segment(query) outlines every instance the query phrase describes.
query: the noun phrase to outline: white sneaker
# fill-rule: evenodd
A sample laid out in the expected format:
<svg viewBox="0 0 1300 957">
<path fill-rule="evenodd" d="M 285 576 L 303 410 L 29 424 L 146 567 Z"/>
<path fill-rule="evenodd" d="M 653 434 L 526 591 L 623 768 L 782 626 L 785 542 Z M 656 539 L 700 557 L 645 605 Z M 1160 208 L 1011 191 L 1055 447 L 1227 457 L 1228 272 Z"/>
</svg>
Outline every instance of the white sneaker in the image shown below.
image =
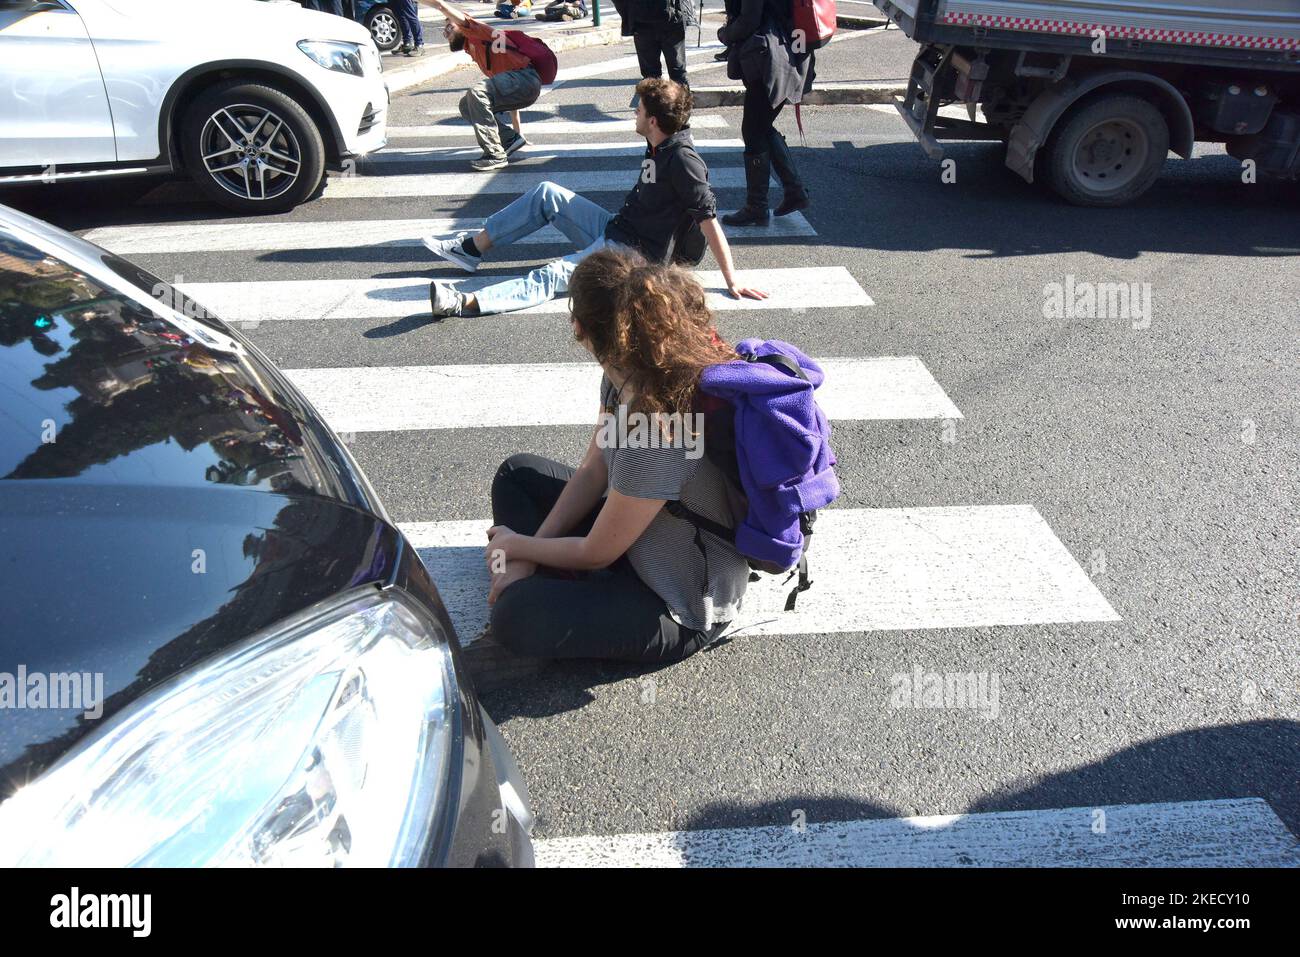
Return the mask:
<svg viewBox="0 0 1300 957">
<path fill-rule="evenodd" d="M 430 298 L 432 315 L 436 318 L 443 318 L 453 316 L 461 316 L 467 298 L 465 294 L 457 290 L 451 283 L 435 281 L 430 283 Z"/>
<path fill-rule="evenodd" d="M 476 272 L 482 261 L 481 257 L 473 257 L 464 250 L 462 244 L 464 239 L 473 235 L 471 231 L 465 231 L 449 239 L 442 239 L 433 234 L 425 235 L 421 240 L 422 244 L 436 255 L 460 267 L 467 272 L 471 273 Z"/>
</svg>

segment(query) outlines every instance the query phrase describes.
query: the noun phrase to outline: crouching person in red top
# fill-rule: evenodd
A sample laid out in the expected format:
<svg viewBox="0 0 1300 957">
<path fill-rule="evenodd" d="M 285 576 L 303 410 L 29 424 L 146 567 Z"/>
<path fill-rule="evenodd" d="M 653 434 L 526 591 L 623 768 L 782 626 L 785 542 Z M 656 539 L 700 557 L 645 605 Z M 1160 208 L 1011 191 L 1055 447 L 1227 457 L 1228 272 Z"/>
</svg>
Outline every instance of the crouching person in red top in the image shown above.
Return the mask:
<svg viewBox="0 0 1300 957">
<path fill-rule="evenodd" d="M 523 109 L 535 103 L 541 92 L 541 78 L 526 55 L 510 47 L 501 32 L 464 14 L 442 0 L 430 0 L 446 17 L 443 34 L 453 52 L 466 51 L 485 76 L 465 93 L 459 104 L 461 115 L 471 123 L 484 156 L 470 164 L 474 170 L 486 172 L 506 167 L 509 156 L 527 143 L 502 117 L 511 111 Z"/>
</svg>

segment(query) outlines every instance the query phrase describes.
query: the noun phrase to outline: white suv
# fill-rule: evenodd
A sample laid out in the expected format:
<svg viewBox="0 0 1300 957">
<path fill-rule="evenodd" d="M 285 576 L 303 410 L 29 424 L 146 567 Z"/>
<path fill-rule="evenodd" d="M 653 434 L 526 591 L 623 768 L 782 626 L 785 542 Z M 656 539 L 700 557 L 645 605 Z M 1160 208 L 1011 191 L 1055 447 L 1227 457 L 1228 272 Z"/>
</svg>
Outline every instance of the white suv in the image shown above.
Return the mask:
<svg viewBox="0 0 1300 957">
<path fill-rule="evenodd" d="M 98 177 L 185 171 L 211 199 L 240 212 L 283 212 L 316 193 L 326 168 L 343 169 L 349 159 L 384 147 L 389 96 L 377 50 L 367 30 L 349 19 L 259 0 L 0 0 L 0 185 L 46 183 Z"/>
</svg>

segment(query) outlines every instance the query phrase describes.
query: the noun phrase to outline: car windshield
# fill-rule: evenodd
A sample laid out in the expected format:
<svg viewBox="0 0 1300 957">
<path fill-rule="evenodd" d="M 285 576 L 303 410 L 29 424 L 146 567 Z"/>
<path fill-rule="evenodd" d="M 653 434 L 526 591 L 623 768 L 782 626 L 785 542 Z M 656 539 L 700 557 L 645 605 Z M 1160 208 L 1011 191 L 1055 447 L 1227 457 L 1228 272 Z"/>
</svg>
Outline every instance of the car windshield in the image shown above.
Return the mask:
<svg viewBox="0 0 1300 957">
<path fill-rule="evenodd" d="M 215 483 L 257 486 L 279 491 L 314 488 L 299 421 L 239 355 L 217 349 L 200 340 L 194 326 L 166 321 L 167 310 L 152 310 L 136 297 L 107 287 L 69 263 L 0 230 L 0 421 L 0 479 L 79 479 L 105 483 L 192 484 Z M 126 278 L 147 292 L 149 276 L 137 270 Z"/>
</svg>

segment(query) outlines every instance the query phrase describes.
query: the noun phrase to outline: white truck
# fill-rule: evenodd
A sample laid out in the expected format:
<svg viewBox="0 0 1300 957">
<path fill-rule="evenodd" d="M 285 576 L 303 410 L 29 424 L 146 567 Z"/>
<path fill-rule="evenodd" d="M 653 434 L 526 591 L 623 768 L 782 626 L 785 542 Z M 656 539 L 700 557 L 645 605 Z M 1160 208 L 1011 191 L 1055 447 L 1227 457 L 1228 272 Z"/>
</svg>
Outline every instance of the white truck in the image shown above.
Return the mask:
<svg viewBox="0 0 1300 957">
<path fill-rule="evenodd" d="M 920 45 L 900 112 L 931 159 L 942 159 L 944 140 L 1003 140 L 1006 144 L 1006 165 L 1030 182 L 1043 177 L 1065 200 L 1084 206 L 1119 206 L 1140 196 L 1157 180 L 1170 149 L 1186 159 L 1197 141 L 1220 143 L 1253 174 L 1296 179 L 1300 174 L 1300 0 L 1234 0 L 1230 3 L 1144 2 L 1117 0 L 874 0 L 875 5 Z M 965 117 L 943 109 L 955 103 L 967 107 Z"/>
</svg>

